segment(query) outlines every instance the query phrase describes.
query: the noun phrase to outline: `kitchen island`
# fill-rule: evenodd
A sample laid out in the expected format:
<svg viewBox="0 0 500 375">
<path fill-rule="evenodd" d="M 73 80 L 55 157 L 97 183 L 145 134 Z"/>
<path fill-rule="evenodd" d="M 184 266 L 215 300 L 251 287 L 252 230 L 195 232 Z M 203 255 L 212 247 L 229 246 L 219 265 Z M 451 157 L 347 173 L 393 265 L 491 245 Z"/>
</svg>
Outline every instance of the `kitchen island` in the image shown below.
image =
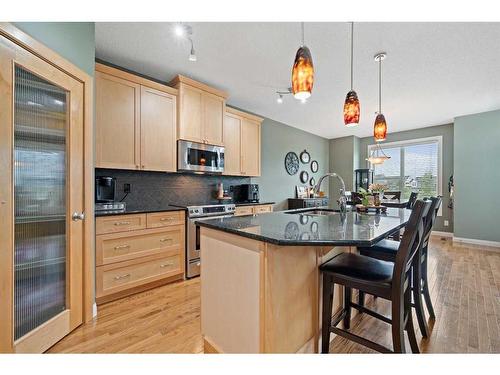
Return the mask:
<svg viewBox="0 0 500 375">
<path fill-rule="evenodd" d="M 205 352 L 234 353 L 277 353 L 318 352 L 321 328 L 320 304 L 321 293 L 319 265 L 342 252 L 355 252 L 357 246 L 369 246 L 403 227 L 409 219 L 411 211 L 404 209 L 389 209 L 383 214 L 348 212 L 343 214 L 327 209 L 310 209 L 285 212 L 276 212 L 253 216 L 234 217 L 201 221 L 201 257 L 203 261 L 201 275 L 201 318 Z M 341 293 L 335 290 L 334 310 L 341 308 Z"/>
</svg>

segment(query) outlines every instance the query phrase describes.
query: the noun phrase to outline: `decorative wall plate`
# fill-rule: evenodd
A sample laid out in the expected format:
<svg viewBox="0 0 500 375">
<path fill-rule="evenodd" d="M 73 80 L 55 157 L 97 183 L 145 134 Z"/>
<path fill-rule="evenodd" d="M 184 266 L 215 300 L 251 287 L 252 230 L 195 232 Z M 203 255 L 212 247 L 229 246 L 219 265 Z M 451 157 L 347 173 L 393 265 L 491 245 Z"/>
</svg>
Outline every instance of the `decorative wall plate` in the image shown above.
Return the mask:
<svg viewBox="0 0 500 375">
<path fill-rule="evenodd" d="M 319 166 L 318 162 L 315 160 L 311 162 L 311 171 L 314 173 L 318 172 Z"/>
<path fill-rule="evenodd" d="M 302 163 L 306 164 L 310 162 L 310 155 L 305 149 L 304 151 L 300 153 L 300 159 L 302 162 Z"/>
<path fill-rule="evenodd" d="M 309 175 L 307 171 L 302 171 L 300 174 L 300 181 L 303 183 L 307 183 L 309 179 Z"/>
<path fill-rule="evenodd" d="M 315 181 L 314 177 L 310 177 L 312 178 L 309 180 L 309 185 L 311 186 L 315 186 Z"/>
<path fill-rule="evenodd" d="M 299 168 L 299 159 L 296 153 L 294 152 L 288 152 L 285 157 L 284 164 L 285 164 L 285 168 L 288 174 L 290 175 L 294 175 L 298 172 Z"/>
</svg>

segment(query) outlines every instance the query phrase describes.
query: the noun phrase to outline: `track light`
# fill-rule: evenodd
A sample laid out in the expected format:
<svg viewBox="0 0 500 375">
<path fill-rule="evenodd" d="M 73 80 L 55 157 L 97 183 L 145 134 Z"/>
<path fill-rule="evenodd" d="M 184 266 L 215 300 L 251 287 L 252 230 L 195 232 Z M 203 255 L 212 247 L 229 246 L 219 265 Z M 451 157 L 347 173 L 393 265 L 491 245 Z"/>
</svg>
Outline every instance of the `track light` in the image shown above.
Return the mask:
<svg viewBox="0 0 500 375">
<path fill-rule="evenodd" d="M 189 61 L 195 62 L 197 61 L 197 57 L 196 56 L 192 39 L 191 38 L 189 39 L 191 43 L 191 48 L 189 57 Z"/>
<path fill-rule="evenodd" d="M 283 96 L 282 94 L 278 94 L 277 102 L 278 104 L 282 104 L 283 102 Z"/>
</svg>

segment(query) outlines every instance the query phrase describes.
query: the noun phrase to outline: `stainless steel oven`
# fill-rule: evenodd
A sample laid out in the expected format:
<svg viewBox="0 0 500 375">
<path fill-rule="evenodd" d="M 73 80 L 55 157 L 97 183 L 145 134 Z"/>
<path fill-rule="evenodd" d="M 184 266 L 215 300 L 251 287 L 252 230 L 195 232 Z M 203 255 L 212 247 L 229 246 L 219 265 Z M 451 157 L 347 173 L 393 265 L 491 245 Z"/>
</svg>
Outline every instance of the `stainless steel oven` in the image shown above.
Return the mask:
<svg viewBox="0 0 500 375">
<path fill-rule="evenodd" d="M 188 213 L 187 217 L 186 234 L 187 239 L 186 244 L 186 276 L 189 278 L 200 275 L 201 259 L 200 227 L 195 223 L 199 221 L 230 217 L 234 216 L 235 206 L 234 204 L 221 204 L 219 205 L 193 206 L 186 207 Z"/>
<path fill-rule="evenodd" d="M 191 172 L 214 173 L 222 173 L 224 170 L 224 147 L 179 140 L 178 143 L 178 170 Z"/>
</svg>

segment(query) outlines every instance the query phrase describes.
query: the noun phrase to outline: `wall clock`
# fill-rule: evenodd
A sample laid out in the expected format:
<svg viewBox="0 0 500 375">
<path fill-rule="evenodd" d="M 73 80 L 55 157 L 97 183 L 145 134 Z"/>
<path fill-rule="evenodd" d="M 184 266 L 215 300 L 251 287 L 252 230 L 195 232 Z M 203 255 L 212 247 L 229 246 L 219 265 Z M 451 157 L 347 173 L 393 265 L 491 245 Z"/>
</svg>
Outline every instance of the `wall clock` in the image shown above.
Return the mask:
<svg viewBox="0 0 500 375">
<path fill-rule="evenodd" d="M 306 164 L 310 162 L 310 155 L 305 149 L 300 155 L 300 159 L 302 162 L 302 163 Z"/>
<path fill-rule="evenodd" d="M 307 183 L 309 178 L 309 176 L 307 171 L 302 171 L 300 174 L 300 181 L 303 183 Z"/>
<path fill-rule="evenodd" d="M 311 171 L 314 173 L 318 172 L 319 166 L 318 162 L 315 160 L 311 162 Z"/>
<path fill-rule="evenodd" d="M 294 175 L 298 172 L 299 168 L 299 159 L 296 153 L 294 152 L 288 152 L 285 158 L 285 162 L 284 160 L 286 170 L 289 175 Z"/>
</svg>

